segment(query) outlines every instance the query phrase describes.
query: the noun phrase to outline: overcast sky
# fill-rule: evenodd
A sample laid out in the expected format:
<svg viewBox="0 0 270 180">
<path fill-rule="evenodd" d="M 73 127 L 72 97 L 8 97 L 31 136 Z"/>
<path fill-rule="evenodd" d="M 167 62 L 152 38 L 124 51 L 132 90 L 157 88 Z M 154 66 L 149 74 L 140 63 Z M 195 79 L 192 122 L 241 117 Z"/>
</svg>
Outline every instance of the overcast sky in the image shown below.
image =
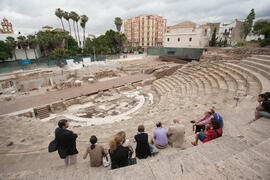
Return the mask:
<svg viewBox="0 0 270 180">
<path fill-rule="evenodd" d="M 88 16 L 89 20 L 86 26 L 86 32 L 99 35 L 104 33 L 107 29 L 115 29 L 114 22 L 114 17 L 120 17 L 123 19 L 142 14 L 155 14 L 160 15 L 167 19 L 167 25 L 173 25 L 188 20 L 200 24 L 207 22 L 223 22 L 227 23 L 232 21 L 235 19 L 244 19 L 253 7 L 255 9 L 256 17 L 257 19 L 270 17 L 270 0 L 154 0 L 74 0 L 0 0 L 0 16 L 1 20 L 5 17 L 12 22 L 15 31 L 28 32 L 34 32 L 39 30 L 42 26 L 49 25 L 55 28 L 61 26 L 60 20 L 54 15 L 55 8 L 60 8 L 67 11 L 75 11 L 80 15 L 84 14 Z M 68 28 L 67 22 L 64 20 L 65 28 Z"/>
</svg>

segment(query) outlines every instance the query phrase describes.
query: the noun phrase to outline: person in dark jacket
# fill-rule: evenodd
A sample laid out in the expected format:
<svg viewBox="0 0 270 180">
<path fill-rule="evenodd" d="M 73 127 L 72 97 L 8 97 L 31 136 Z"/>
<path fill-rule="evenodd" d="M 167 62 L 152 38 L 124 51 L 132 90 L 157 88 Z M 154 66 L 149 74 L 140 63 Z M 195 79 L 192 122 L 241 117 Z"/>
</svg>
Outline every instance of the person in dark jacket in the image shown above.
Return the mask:
<svg viewBox="0 0 270 180">
<path fill-rule="evenodd" d="M 122 167 L 130 165 L 129 160 L 131 157 L 132 156 L 130 148 L 128 147 L 123 146 L 123 145 L 125 141 L 125 135 L 126 134 L 122 135 L 119 133 L 117 133 L 114 137 L 114 139 L 110 141 L 110 146 L 109 153 L 111 160 L 111 169 L 121 168 Z"/>
<path fill-rule="evenodd" d="M 58 153 L 61 159 L 64 159 L 67 166 L 70 165 L 75 164 L 77 160 L 77 156 L 78 152 L 76 148 L 76 142 L 77 134 L 76 134 L 71 131 L 66 129 L 69 127 L 69 123 L 67 120 L 63 119 L 58 122 L 58 128 L 56 128 L 55 133 L 55 139 L 57 143 L 57 147 Z"/>
<path fill-rule="evenodd" d="M 138 157 L 140 159 L 144 159 L 148 157 L 149 156 L 151 156 L 150 148 L 148 140 L 148 134 L 146 133 L 144 133 L 144 127 L 143 125 L 139 125 L 138 128 L 138 134 L 134 137 L 136 142 L 137 142 L 136 148 L 135 153 L 136 151 L 136 157 Z"/>
</svg>

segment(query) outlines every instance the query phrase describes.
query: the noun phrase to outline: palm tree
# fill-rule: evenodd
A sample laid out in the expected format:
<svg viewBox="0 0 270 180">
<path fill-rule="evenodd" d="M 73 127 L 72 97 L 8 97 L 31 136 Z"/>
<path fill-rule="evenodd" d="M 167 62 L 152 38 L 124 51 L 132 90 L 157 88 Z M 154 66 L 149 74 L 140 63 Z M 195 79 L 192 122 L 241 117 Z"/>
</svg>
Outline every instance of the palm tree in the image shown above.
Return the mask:
<svg viewBox="0 0 270 180">
<path fill-rule="evenodd" d="M 80 20 L 80 16 L 76 13 L 76 17 L 77 31 L 79 43 L 79 45 L 81 45 L 80 36 L 79 30 L 78 21 Z"/>
<path fill-rule="evenodd" d="M 76 26 L 75 28 L 75 23 L 77 19 L 77 13 L 73 11 L 70 12 L 70 17 L 73 21 L 74 32 L 76 41 L 78 42 L 77 36 L 76 33 L 76 28 L 75 30 Z"/>
<path fill-rule="evenodd" d="M 28 45 L 28 41 L 26 37 L 24 36 L 20 36 L 16 39 L 18 39 L 18 45 L 22 47 L 24 49 L 26 57 L 26 59 L 28 59 L 27 50 L 29 43 Z"/>
<path fill-rule="evenodd" d="M 70 33 L 71 36 L 71 28 L 69 19 L 71 19 L 69 12 L 65 11 L 63 14 L 64 19 L 67 21 L 68 21 Z"/>
<path fill-rule="evenodd" d="M 55 14 L 61 21 L 63 29 L 65 32 L 64 25 L 62 19 L 64 13 L 63 10 L 62 10 L 59 8 L 58 7 L 55 11 Z"/>
<path fill-rule="evenodd" d="M 17 41 L 15 40 L 16 39 L 10 36 L 9 35 L 6 39 L 6 44 L 7 42 L 10 46 L 11 48 L 12 46 L 13 52 L 13 54 L 16 61 L 17 59 L 15 51 L 17 46 Z"/>
<path fill-rule="evenodd" d="M 85 42 L 85 30 L 86 22 L 88 21 L 88 17 L 86 15 L 82 15 L 81 18 L 81 20 L 80 24 L 83 29 L 83 40 L 84 38 L 83 42 Z"/>
<path fill-rule="evenodd" d="M 38 45 L 38 41 L 35 35 L 28 35 L 27 37 L 28 39 L 29 47 L 34 50 L 35 58 L 36 60 L 37 58 L 36 49 Z"/>
<path fill-rule="evenodd" d="M 119 47 L 119 53 L 121 53 L 121 43 L 120 34 L 122 23 L 122 19 L 120 17 L 116 17 L 114 21 L 115 24 L 119 35 L 118 39 Z"/>
<path fill-rule="evenodd" d="M 120 17 L 116 17 L 114 21 L 115 24 L 118 32 L 122 31 L 121 30 L 122 23 L 122 19 Z"/>
</svg>

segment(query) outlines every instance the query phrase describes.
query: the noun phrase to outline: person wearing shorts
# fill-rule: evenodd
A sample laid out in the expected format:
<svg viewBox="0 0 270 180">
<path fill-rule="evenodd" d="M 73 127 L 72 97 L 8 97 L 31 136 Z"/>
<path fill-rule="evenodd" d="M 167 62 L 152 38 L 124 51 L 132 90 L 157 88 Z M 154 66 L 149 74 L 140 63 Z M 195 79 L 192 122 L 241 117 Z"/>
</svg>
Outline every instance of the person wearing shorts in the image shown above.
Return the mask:
<svg viewBox="0 0 270 180">
<path fill-rule="evenodd" d="M 198 144 L 198 140 L 199 140 L 204 143 L 205 143 L 212 140 L 222 136 L 222 129 L 220 123 L 220 121 L 216 118 L 212 118 L 211 120 L 212 128 L 207 129 L 204 133 L 202 132 L 196 133 L 195 137 L 195 141 L 190 143 L 195 146 Z"/>
</svg>

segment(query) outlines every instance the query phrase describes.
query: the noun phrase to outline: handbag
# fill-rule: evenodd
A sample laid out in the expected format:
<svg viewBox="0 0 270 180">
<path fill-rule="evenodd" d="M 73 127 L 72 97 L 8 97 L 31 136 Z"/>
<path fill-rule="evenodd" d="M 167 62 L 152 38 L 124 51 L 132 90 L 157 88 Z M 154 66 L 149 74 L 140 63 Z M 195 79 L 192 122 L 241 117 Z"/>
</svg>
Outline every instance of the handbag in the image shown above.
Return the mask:
<svg viewBox="0 0 270 180">
<path fill-rule="evenodd" d="M 136 158 L 129 158 L 128 161 L 128 165 L 132 165 L 137 164 Z"/>
<path fill-rule="evenodd" d="M 104 167 L 106 167 L 110 165 L 110 161 L 105 158 L 107 157 L 103 157 L 102 162 Z"/>
<path fill-rule="evenodd" d="M 54 140 L 50 142 L 48 148 L 48 152 L 53 152 L 57 150 L 57 143 L 55 139 Z"/>
</svg>

